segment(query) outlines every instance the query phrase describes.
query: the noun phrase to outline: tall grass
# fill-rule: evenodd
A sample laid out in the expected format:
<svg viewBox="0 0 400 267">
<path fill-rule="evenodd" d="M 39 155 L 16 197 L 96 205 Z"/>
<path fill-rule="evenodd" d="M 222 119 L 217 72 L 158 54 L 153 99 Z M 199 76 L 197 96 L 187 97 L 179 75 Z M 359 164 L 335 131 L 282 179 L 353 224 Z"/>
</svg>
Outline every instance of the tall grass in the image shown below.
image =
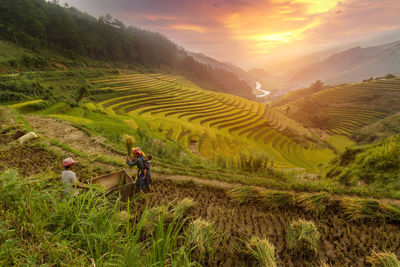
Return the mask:
<svg viewBox="0 0 400 267">
<path fill-rule="evenodd" d="M 301 256 L 310 256 L 317 253 L 317 249 L 320 236 L 317 228 L 313 222 L 301 219 L 292 222 L 289 227 L 287 235 L 288 247 L 289 249 L 294 251 L 296 255 Z"/>
<path fill-rule="evenodd" d="M 268 155 L 263 153 L 252 153 L 248 154 L 240 153 L 238 158 L 237 161 L 237 168 L 241 171 L 242 171 L 250 173 L 265 173 L 269 174 L 270 173 L 274 173 L 273 166 L 273 162 L 271 161 L 270 160 Z"/>
<path fill-rule="evenodd" d="M 252 255 L 257 259 L 261 266 L 270 267 L 275 267 L 277 266 L 275 258 L 275 248 L 273 244 L 268 241 L 270 240 L 265 239 L 261 239 L 257 237 L 252 237 L 250 241 L 246 242 L 246 247 L 250 253 Z"/>
<path fill-rule="evenodd" d="M 68 195 L 62 196 L 62 184 L 48 179 L 36 179 L 28 183 L 18 177 L 15 171 L 8 171 L 0 175 L 0 205 L 2 206 L 0 230 L 0 240 L 6 232 L 8 238 L 14 242 L 0 242 L 0 265 L 38 265 L 42 264 L 55 265 L 65 264 L 75 266 L 93 265 L 142 266 L 188 266 L 193 265 L 190 256 L 190 249 L 181 246 L 185 243 L 183 228 L 187 223 L 189 218 L 185 214 L 189 200 L 182 204 L 178 203 L 179 210 L 158 208 L 149 209 L 145 208 L 141 216 L 131 214 L 129 202 L 125 204 L 120 202 L 118 197 L 115 201 L 111 201 L 98 192 L 96 188 L 91 187 L 86 191 L 82 191 L 78 196 Z M 15 254 L 5 253 L 5 251 L 20 251 L 24 253 Z M 151 232 L 147 235 L 145 229 L 150 225 Z M 38 248 L 43 251 L 37 253 Z"/>
<path fill-rule="evenodd" d="M 371 256 L 367 258 L 368 263 L 369 263 L 374 267 L 400 267 L 400 263 L 395 254 L 390 252 L 373 252 Z"/>
</svg>

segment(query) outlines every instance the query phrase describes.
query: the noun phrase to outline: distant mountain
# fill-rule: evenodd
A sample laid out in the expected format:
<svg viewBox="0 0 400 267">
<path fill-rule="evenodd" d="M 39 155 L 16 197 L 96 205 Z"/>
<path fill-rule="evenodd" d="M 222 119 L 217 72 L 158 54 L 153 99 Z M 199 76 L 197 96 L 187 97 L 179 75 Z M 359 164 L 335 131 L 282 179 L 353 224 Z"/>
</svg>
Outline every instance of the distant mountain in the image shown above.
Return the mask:
<svg viewBox="0 0 400 267">
<path fill-rule="evenodd" d="M 257 79 L 263 79 L 267 78 L 272 77 L 268 72 L 263 69 L 259 68 L 255 68 L 248 71 L 248 74 L 252 76 Z"/>
<path fill-rule="evenodd" d="M 325 59 L 335 53 L 342 51 L 347 48 L 341 48 L 337 47 L 335 48 L 329 49 L 301 56 L 288 60 L 279 61 L 273 64 L 269 64 L 265 69 L 270 70 L 272 74 L 277 75 L 284 77 L 288 80 L 295 74 L 300 71 L 306 66 L 316 63 Z"/>
<path fill-rule="evenodd" d="M 254 88 L 256 82 L 253 77 L 246 72 L 240 68 L 232 64 L 218 61 L 218 60 L 212 58 L 201 53 L 197 53 L 186 51 L 187 54 L 192 57 L 198 62 L 202 64 L 212 66 L 212 67 L 222 69 L 231 72 L 235 74 L 239 77 L 239 79 L 247 83 L 250 87 Z"/>
<path fill-rule="evenodd" d="M 334 54 L 323 60 L 309 65 L 296 73 L 291 77 L 290 81 L 299 84 L 307 85 L 316 80 L 321 80 L 325 83 L 330 84 L 349 83 L 358 82 L 366 78 L 373 76 L 381 76 L 390 73 L 397 75 L 400 74 L 400 41 L 372 47 L 363 48 L 359 46 Z"/>
</svg>

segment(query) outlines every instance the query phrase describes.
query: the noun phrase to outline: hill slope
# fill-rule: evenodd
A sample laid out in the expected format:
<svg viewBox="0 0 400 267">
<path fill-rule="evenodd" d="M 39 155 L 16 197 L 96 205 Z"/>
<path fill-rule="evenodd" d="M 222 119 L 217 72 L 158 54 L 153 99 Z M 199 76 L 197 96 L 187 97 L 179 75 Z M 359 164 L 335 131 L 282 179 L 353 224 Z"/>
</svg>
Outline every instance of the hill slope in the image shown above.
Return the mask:
<svg viewBox="0 0 400 267">
<path fill-rule="evenodd" d="M 320 91 L 288 103 L 277 108 L 285 111 L 288 116 L 300 122 L 309 127 L 318 128 L 324 130 L 330 134 L 336 134 L 352 136 L 355 131 L 362 127 L 394 114 L 400 111 L 400 78 L 394 78 L 390 79 L 384 79 L 336 87 Z"/>
<path fill-rule="evenodd" d="M 239 79 L 246 82 L 250 87 L 254 87 L 256 81 L 250 75 L 240 68 L 232 64 L 221 62 L 205 55 L 201 53 L 197 53 L 189 52 L 188 50 L 187 54 L 192 57 L 201 64 L 213 66 L 215 68 L 222 69 L 231 72 L 235 74 L 239 77 Z"/>
<path fill-rule="evenodd" d="M 96 96 L 99 108 L 103 108 L 107 112 L 115 112 L 128 115 L 135 119 L 144 120 L 150 131 L 164 135 L 203 157 L 215 160 L 219 157 L 230 158 L 240 155 L 240 151 L 252 153 L 263 153 L 277 163 L 288 166 L 311 167 L 331 157 L 331 152 L 327 149 L 316 148 L 316 140 L 309 131 L 280 112 L 258 103 L 234 96 L 226 94 L 208 92 L 177 76 L 132 74 L 128 75 L 112 76 L 93 81 L 100 86 L 101 93 Z M 319 155 L 319 159 L 313 158 L 314 154 Z"/>
<path fill-rule="evenodd" d="M 176 73 L 184 76 L 206 89 L 231 93 L 248 98 L 253 98 L 252 88 L 238 78 L 236 74 L 221 68 L 217 69 L 198 63 L 183 50 L 178 49 L 178 46 L 160 34 L 141 29 L 131 26 L 127 27 L 120 21 L 108 15 L 95 18 L 79 11 L 72 7 L 62 7 L 54 1 L 36 0 L 21 0 L 17 2 L 5 0 L 0 3 L 0 39 L 8 41 L 35 52 L 33 59 L 29 57 L 7 60 L 5 66 L 1 68 L 3 72 L 13 72 L 30 63 L 29 69 L 50 69 L 62 57 L 74 62 L 75 66 L 101 66 L 136 69 L 141 71 L 145 70 L 149 71 L 160 70 Z"/>
<path fill-rule="evenodd" d="M 368 47 L 364 48 L 360 47 L 355 47 L 332 55 L 326 59 L 308 66 L 294 74 L 290 81 L 306 84 L 308 84 L 316 80 L 321 80 L 326 83 L 332 84 L 358 82 L 368 77 L 381 76 L 389 73 L 400 74 L 400 41 L 373 47 Z"/>
</svg>

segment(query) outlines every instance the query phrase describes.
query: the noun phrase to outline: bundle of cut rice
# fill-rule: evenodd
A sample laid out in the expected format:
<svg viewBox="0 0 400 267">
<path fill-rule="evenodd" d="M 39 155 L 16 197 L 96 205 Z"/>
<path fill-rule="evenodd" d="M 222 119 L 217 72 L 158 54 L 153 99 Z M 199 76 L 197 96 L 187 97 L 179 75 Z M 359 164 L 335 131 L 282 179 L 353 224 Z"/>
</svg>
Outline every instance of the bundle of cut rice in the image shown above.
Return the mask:
<svg viewBox="0 0 400 267">
<path fill-rule="evenodd" d="M 135 138 L 133 136 L 125 135 L 124 137 L 125 145 L 126 143 L 127 155 L 129 156 L 131 153 L 132 148 L 135 142 Z"/>
</svg>

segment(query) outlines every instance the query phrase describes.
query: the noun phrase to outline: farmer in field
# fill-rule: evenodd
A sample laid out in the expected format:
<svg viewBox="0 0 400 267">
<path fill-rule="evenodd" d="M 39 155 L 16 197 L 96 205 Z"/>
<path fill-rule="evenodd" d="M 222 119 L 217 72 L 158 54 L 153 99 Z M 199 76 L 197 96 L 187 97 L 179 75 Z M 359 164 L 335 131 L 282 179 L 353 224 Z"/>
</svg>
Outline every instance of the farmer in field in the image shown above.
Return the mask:
<svg viewBox="0 0 400 267">
<path fill-rule="evenodd" d="M 138 172 L 137 176 L 136 185 L 137 190 L 138 190 L 143 193 L 144 183 L 144 164 L 143 153 L 139 147 L 135 147 L 137 148 L 132 148 L 132 154 L 134 159 L 132 160 L 132 156 L 128 156 L 126 162 L 129 166 L 137 166 L 138 168 Z"/>
<path fill-rule="evenodd" d="M 151 164 L 152 156 L 151 154 L 147 154 L 144 160 L 144 187 L 146 187 L 150 192 L 150 185 L 152 181 L 151 173 L 150 168 L 151 170 Z"/>
<path fill-rule="evenodd" d="M 63 160 L 62 167 L 64 167 L 64 171 L 62 171 L 62 176 L 61 174 L 62 181 L 64 185 L 64 191 L 68 193 L 73 193 L 74 195 L 75 196 L 79 194 L 79 189 L 78 191 L 77 187 L 86 187 L 86 186 L 80 183 L 76 175 L 72 170 L 77 162 L 75 161 L 70 157 L 69 157 Z"/>
</svg>

